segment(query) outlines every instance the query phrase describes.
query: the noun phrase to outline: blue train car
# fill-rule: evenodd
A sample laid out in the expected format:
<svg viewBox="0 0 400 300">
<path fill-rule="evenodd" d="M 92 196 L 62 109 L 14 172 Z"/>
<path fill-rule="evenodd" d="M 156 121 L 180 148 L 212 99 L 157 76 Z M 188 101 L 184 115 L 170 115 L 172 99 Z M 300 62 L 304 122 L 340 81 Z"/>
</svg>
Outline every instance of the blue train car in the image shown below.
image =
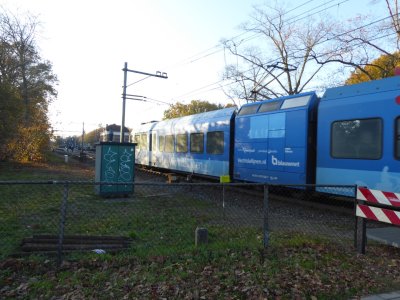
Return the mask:
<svg viewBox="0 0 400 300">
<path fill-rule="evenodd" d="M 228 108 L 219 110 L 157 122 L 148 134 L 151 138 L 152 142 L 151 166 L 171 170 L 175 172 L 183 172 L 213 177 L 217 177 L 230 174 L 231 145 L 233 136 L 232 132 L 233 124 L 236 108 Z"/>
<path fill-rule="evenodd" d="M 151 138 L 151 131 L 158 122 L 151 122 L 145 123 L 140 125 L 136 130 L 133 136 L 133 140 L 137 145 L 135 149 L 135 163 L 140 165 L 149 166 L 153 165 L 152 159 L 153 155 L 152 156 L 153 141 Z"/>
<path fill-rule="evenodd" d="M 328 184 L 349 185 L 356 184 L 374 189 L 395 192 L 400 192 L 400 76 L 385 79 L 372 81 L 359 84 L 328 89 L 321 100 L 318 111 L 317 166 L 316 184 Z M 332 190 L 332 194 L 341 192 Z"/>
<path fill-rule="evenodd" d="M 239 181 L 258 182 L 265 182 L 279 184 L 300 184 L 313 183 L 315 176 L 315 152 L 312 143 L 315 138 L 316 110 L 318 99 L 314 92 L 310 92 L 276 99 L 244 105 L 238 113 L 235 123 L 234 166 L 234 179 Z"/>
</svg>

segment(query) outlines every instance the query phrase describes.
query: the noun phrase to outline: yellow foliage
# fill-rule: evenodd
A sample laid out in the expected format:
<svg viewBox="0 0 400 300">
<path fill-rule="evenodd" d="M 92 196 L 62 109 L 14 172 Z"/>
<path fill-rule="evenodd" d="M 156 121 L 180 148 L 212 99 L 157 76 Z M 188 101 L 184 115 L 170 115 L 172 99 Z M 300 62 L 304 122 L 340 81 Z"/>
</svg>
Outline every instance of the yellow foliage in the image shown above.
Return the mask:
<svg viewBox="0 0 400 300">
<path fill-rule="evenodd" d="M 49 135 L 47 132 L 48 126 L 45 124 L 36 124 L 28 127 L 24 127 L 20 125 L 16 128 L 16 134 L 12 140 L 7 144 L 7 151 L 12 158 L 17 161 L 23 162 L 32 161 L 42 161 L 45 159 L 44 154 L 49 147 Z"/>
<path fill-rule="evenodd" d="M 344 82 L 348 85 L 355 84 L 372 80 L 375 80 L 394 76 L 395 67 L 400 65 L 400 52 L 396 52 L 391 55 L 382 55 L 377 59 L 373 61 L 362 70 L 358 69 L 352 73 L 350 77 Z"/>
</svg>

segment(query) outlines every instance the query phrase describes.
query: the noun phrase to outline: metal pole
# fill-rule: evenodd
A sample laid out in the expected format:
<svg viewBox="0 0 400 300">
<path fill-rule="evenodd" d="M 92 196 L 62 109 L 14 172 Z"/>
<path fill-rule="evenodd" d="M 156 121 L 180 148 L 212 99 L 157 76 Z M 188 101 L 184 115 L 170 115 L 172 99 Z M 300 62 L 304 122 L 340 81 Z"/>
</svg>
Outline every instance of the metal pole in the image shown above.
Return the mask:
<svg viewBox="0 0 400 300">
<path fill-rule="evenodd" d="M 124 76 L 123 95 L 123 101 L 122 114 L 122 118 L 120 134 L 120 143 L 123 143 L 124 141 L 124 136 L 125 118 L 125 114 L 126 98 L 127 80 L 127 73 L 128 69 L 127 66 L 127 62 L 125 62 L 123 72 L 124 70 Z"/>
<path fill-rule="evenodd" d="M 354 248 L 357 249 L 358 247 L 358 238 L 357 240 L 358 232 L 358 220 L 357 213 L 356 213 L 358 201 L 357 196 L 358 187 L 359 186 L 355 185 L 354 198 L 354 234 Z"/>
<path fill-rule="evenodd" d="M 60 267 L 63 259 L 62 256 L 63 245 L 65 226 L 66 214 L 67 206 L 68 194 L 69 188 L 68 183 L 67 181 L 64 185 L 64 190 L 63 197 L 60 210 L 60 214 L 59 235 L 57 257 L 57 263 Z"/>
<path fill-rule="evenodd" d="M 354 245 L 357 250 L 357 252 L 361 254 L 365 254 L 365 250 L 367 241 L 366 230 L 366 219 L 361 217 L 357 216 L 357 208 L 359 204 L 366 204 L 366 202 L 358 199 L 358 187 L 356 184 L 355 189 L 355 193 L 354 197 L 355 199 L 354 212 L 355 220 Z"/>
<path fill-rule="evenodd" d="M 81 149 L 81 153 L 83 153 L 84 149 L 84 123 L 83 121 L 82 134 Z"/>
<path fill-rule="evenodd" d="M 223 219 L 225 219 L 225 185 L 222 185 L 222 205 L 223 215 Z"/>
<path fill-rule="evenodd" d="M 367 242 L 366 231 L 366 222 L 365 218 L 359 217 L 357 217 L 357 232 L 356 230 L 357 238 L 357 252 L 361 254 L 365 254 L 366 242 Z"/>
<path fill-rule="evenodd" d="M 269 239 L 268 212 L 269 208 L 268 210 L 269 192 L 268 185 L 264 185 L 264 191 L 263 210 L 263 244 L 264 248 L 267 248 L 269 245 Z"/>
</svg>

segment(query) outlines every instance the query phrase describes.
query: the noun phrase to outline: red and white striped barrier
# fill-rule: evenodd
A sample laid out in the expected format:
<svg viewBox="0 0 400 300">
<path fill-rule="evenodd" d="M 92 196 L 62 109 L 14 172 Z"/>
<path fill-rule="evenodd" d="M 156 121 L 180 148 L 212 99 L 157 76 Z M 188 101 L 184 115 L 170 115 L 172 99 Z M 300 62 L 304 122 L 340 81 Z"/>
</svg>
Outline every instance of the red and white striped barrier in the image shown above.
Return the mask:
<svg viewBox="0 0 400 300">
<path fill-rule="evenodd" d="M 390 209 L 378 208 L 365 205 L 357 205 L 356 214 L 356 216 L 373 220 L 387 223 L 396 225 L 400 225 L 400 212 L 394 211 Z"/>
<path fill-rule="evenodd" d="M 370 219 L 396 225 L 400 225 L 400 212 L 393 210 L 389 208 L 382 208 L 361 204 L 357 204 L 356 211 L 356 216 L 359 217 Z M 400 207 L 400 194 L 395 193 L 369 189 L 361 187 L 357 189 L 357 200 L 360 200 L 372 203 L 376 203 L 388 206 Z"/>
<path fill-rule="evenodd" d="M 357 199 L 360 200 L 387 205 L 392 206 L 400 206 L 400 194 L 398 193 L 387 192 L 360 187 L 357 190 Z"/>
</svg>

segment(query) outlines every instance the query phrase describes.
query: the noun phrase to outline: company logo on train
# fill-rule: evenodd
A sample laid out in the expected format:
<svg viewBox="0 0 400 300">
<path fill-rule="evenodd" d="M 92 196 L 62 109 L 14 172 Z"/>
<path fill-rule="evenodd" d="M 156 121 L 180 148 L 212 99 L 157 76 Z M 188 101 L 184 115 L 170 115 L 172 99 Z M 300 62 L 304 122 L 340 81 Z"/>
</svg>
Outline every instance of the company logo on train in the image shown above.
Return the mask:
<svg viewBox="0 0 400 300">
<path fill-rule="evenodd" d="M 400 192 L 400 76 L 397 76 L 354 85 L 344 86 L 327 89 L 320 99 L 314 91 L 265 101 L 246 104 L 239 109 L 229 108 L 173 119 L 144 124 L 135 132 L 136 152 L 136 164 L 218 178 L 227 174 L 235 182 L 257 182 L 279 184 L 357 185 L 375 189 L 396 192 Z"/>
</svg>

